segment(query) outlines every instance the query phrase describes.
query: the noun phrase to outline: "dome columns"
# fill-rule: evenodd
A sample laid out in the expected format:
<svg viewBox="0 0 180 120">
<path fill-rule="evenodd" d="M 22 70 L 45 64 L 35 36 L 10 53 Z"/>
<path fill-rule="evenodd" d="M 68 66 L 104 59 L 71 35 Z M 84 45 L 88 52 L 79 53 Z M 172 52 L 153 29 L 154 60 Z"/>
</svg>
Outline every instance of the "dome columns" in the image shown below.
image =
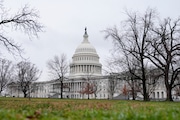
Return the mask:
<svg viewBox="0 0 180 120">
<path fill-rule="evenodd" d="M 73 73 L 93 73 L 91 74 L 96 73 L 101 73 L 101 66 L 93 65 L 71 65 L 70 68 L 70 72 Z"/>
</svg>

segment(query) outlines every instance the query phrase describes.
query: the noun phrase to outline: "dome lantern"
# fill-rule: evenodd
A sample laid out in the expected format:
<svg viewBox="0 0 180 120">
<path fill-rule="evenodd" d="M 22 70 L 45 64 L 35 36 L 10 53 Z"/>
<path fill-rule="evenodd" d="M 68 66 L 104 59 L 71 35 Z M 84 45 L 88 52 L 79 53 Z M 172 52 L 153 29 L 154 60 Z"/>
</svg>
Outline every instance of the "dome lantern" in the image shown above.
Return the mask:
<svg viewBox="0 0 180 120">
<path fill-rule="evenodd" d="M 89 43 L 88 39 L 87 28 L 85 26 L 85 32 L 83 36 L 84 40 L 83 39 L 83 43 Z"/>
</svg>

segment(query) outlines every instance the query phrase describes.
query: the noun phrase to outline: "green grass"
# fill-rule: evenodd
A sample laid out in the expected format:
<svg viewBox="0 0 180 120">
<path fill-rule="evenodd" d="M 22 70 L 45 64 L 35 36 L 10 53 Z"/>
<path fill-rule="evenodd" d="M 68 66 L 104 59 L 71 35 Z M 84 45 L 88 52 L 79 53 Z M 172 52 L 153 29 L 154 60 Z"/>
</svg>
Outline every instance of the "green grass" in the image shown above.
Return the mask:
<svg viewBox="0 0 180 120">
<path fill-rule="evenodd" d="M 56 99 L 32 99 L 29 101 L 28 99 L 20 98 L 0 98 L 0 120 L 56 120 L 175 120 L 179 118 L 180 118 L 180 103 L 178 102 L 153 102 L 133 101 L 111 100 L 80 100 L 62 99 L 64 100 Z"/>
</svg>

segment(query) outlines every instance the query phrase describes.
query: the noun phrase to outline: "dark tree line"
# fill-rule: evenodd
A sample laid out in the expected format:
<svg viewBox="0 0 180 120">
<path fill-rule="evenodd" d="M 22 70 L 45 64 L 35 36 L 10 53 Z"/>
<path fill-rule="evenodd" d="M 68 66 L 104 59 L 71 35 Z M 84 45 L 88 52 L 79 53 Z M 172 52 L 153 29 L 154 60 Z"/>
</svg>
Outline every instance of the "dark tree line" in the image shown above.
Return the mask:
<svg viewBox="0 0 180 120">
<path fill-rule="evenodd" d="M 172 89 L 180 85 L 178 77 L 180 72 L 180 31 L 179 33 L 180 27 L 180 19 L 174 20 L 170 18 L 166 18 L 160 22 L 158 18 L 157 13 L 152 9 L 147 9 L 147 11 L 142 15 L 135 12 L 134 13 L 126 12 L 128 17 L 124 22 L 123 27 L 117 28 L 119 27 L 107 28 L 105 31 L 106 35 L 106 39 L 108 38 L 112 38 L 116 50 L 118 54 L 121 54 L 127 69 L 133 77 L 140 80 L 143 88 L 143 92 L 144 100 L 147 101 L 149 100 L 148 90 L 147 86 L 148 82 L 148 73 L 147 69 L 150 65 L 154 65 L 154 69 L 158 69 L 159 75 L 155 74 L 159 79 L 160 75 L 164 80 L 166 88 L 167 94 L 167 101 L 172 101 Z"/>
</svg>

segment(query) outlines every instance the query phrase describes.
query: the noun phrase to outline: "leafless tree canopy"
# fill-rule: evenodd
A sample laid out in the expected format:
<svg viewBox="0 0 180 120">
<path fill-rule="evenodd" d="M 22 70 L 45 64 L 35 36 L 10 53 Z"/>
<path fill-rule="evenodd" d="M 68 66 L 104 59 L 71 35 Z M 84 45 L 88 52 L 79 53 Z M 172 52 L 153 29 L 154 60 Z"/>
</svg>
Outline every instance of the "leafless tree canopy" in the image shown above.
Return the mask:
<svg viewBox="0 0 180 120">
<path fill-rule="evenodd" d="M 83 80 L 82 84 L 83 84 L 79 93 L 84 95 L 85 93 L 87 95 L 87 99 L 90 99 L 90 94 L 94 94 L 96 100 L 97 94 L 97 93 L 101 91 L 101 89 L 98 89 L 100 84 L 100 81 L 95 79 L 93 76 L 93 72 L 88 72 L 88 71 L 84 73 L 84 77 L 81 79 Z"/>
<path fill-rule="evenodd" d="M 112 75 L 110 72 L 110 75 L 108 79 L 108 86 L 107 90 L 108 88 L 108 92 L 110 95 L 110 99 L 113 99 L 114 94 L 116 91 L 118 81 L 117 83 L 117 81 L 116 74 L 115 76 L 112 72 Z"/>
<path fill-rule="evenodd" d="M 180 73 L 180 61 L 179 63 L 180 57 L 180 19 L 174 20 L 175 21 L 171 20 L 173 19 L 167 18 L 162 22 L 160 23 L 158 27 L 156 27 L 152 30 L 154 33 L 155 38 L 149 42 L 151 46 L 151 49 L 149 49 L 147 56 L 144 57 L 146 57 L 160 70 L 161 70 L 164 75 L 164 80 L 167 91 L 167 99 L 168 101 L 172 101 L 172 94 L 171 92 L 173 88 L 180 85 L 179 82 L 180 84 L 178 77 Z"/>
<path fill-rule="evenodd" d="M 152 25 L 153 27 L 153 21 L 155 14 L 154 10 L 150 9 L 148 9 L 143 16 L 136 13 L 128 13 L 127 11 L 128 18 L 125 22 L 125 26 L 123 26 L 123 28 L 119 30 L 117 27 L 105 29 L 106 37 L 107 38 L 112 38 L 115 46 L 116 48 L 122 50 L 125 55 L 125 56 L 129 55 L 138 62 L 139 71 L 140 69 L 142 74 L 135 75 L 141 80 L 142 80 L 143 88 L 143 92 L 144 100 L 147 101 L 148 99 L 146 84 L 146 74 L 145 69 L 146 65 L 145 63 L 145 59 L 144 55 L 146 54 L 149 43 L 145 42 L 150 39 L 152 38 L 150 36 L 151 32 L 150 32 Z"/>
<path fill-rule="evenodd" d="M 24 97 L 27 97 L 28 94 L 30 96 L 31 89 L 30 86 L 33 82 L 37 81 L 40 76 L 41 73 L 40 72 L 38 68 L 33 64 L 29 62 L 23 61 L 17 64 L 17 82 L 20 87 L 21 91 L 24 93 Z"/>
<path fill-rule="evenodd" d="M 88 95 L 88 99 L 90 99 L 89 96 L 90 94 L 94 94 L 96 99 L 97 91 L 97 83 L 96 85 L 95 81 L 86 81 L 82 83 L 84 84 L 83 85 L 80 92 L 78 93 L 85 95 L 83 94 L 87 94 Z"/>
<path fill-rule="evenodd" d="M 142 15 L 135 13 L 131 13 L 127 12 L 128 18 L 125 22 L 121 28 L 113 27 L 115 28 L 109 28 L 105 30 L 106 35 L 105 38 L 112 38 L 116 50 L 124 57 L 126 65 L 127 70 L 134 76 L 142 81 L 144 101 L 149 99 L 148 93 L 148 89 L 147 84 L 151 84 L 150 80 L 154 80 L 149 78 L 147 73 L 148 63 L 153 64 L 156 68 L 160 70 L 159 75 L 164 75 L 164 82 L 166 87 L 167 93 L 167 100 L 172 102 L 172 97 L 171 92 L 173 88 L 180 85 L 178 81 L 178 77 L 180 72 L 180 66 L 179 62 L 180 58 L 180 19 L 174 20 L 174 22 L 171 18 L 167 18 L 162 21 L 159 21 L 159 25 L 157 22 L 158 20 L 156 16 L 156 12 L 152 9 L 149 9 Z M 135 66 L 138 71 L 138 74 L 134 73 L 134 69 L 131 69 Z"/>
<path fill-rule="evenodd" d="M 14 68 L 11 61 L 4 59 L 0 59 L 0 95 L 2 91 L 6 88 L 7 84 L 13 80 L 13 72 Z"/>
<path fill-rule="evenodd" d="M 21 54 L 23 50 L 20 45 L 16 42 L 9 36 L 6 33 L 5 29 L 8 28 L 12 28 L 12 30 L 17 31 L 23 32 L 29 36 L 30 38 L 34 36 L 38 37 L 38 33 L 42 31 L 43 27 L 38 21 L 39 16 L 37 11 L 33 9 L 30 9 L 26 4 L 20 11 L 13 15 L 9 15 L 9 11 L 7 11 L 3 5 L 2 1 L 1 0 L 0 13 L 0 28 L 1 26 L 0 35 L 0 45 L 1 47 L 5 47 L 10 53 L 14 54 L 16 53 Z"/>
<path fill-rule="evenodd" d="M 60 58 L 59 56 L 53 56 L 55 57 L 47 62 L 47 66 L 49 70 L 49 73 L 53 75 L 54 78 L 60 78 L 66 75 L 68 71 L 68 69 L 67 58 L 65 54 L 61 54 Z"/>
<path fill-rule="evenodd" d="M 49 70 L 49 72 L 55 79 L 59 79 L 61 83 L 61 98 L 63 98 L 63 82 L 64 78 L 68 71 L 68 67 L 66 55 L 65 54 L 61 54 L 60 58 L 59 56 L 53 56 L 55 57 L 47 62 L 47 66 Z"/>
</svg>

